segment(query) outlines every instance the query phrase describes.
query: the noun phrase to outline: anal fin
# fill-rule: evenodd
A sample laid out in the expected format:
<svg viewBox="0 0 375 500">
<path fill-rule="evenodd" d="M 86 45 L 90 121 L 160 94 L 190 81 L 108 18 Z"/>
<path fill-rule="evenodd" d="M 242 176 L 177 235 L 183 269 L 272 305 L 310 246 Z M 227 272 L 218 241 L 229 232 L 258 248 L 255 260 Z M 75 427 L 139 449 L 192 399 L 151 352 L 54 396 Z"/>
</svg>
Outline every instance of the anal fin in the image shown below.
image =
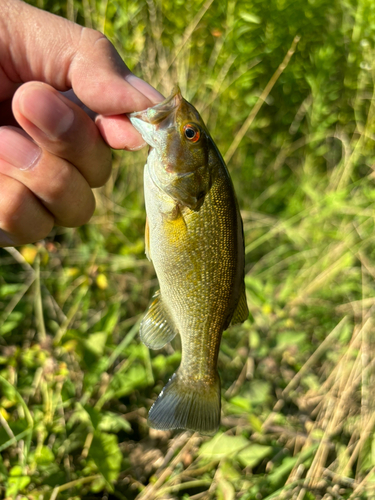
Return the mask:
<svg viewBox="0 0 375 500">
<path fill-rule="evenodd" d="M 140 326 L 140 337 L 143 343 L 148 347 L 152 349 L 159 349 L 172 340 L 176 336 L 176 331 L 171 323 L 164 305 L 159 290 L 154 295 L 153 300 Z"/>
<path fill-rule="evenodd" d="M 242 290 L 240 294 L 240 297 L 235 310 L 230 324 L 232 325 L 239 324 L 243 323 L 249 316 L 249 310 L 247 304 L 245 286 L 243 282 L 242 289 Z"/>
</svg>

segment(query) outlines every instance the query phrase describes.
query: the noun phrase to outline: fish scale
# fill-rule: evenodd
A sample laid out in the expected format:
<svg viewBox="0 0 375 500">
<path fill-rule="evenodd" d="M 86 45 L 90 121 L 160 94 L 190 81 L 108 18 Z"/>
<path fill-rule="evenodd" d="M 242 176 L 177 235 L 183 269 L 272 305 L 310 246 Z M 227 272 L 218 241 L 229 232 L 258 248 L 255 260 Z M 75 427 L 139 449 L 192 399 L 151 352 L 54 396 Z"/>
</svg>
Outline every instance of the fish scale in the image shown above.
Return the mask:
<svg viewBox="0 0 375 500">
<path fill-rule="evenodd" d="M 158 429 L 184 428 L 212 434 L 220 424 L 220 380 L 217 369 L 217 360 L 222 333 L 230 324 L 244 321 L 248 316 L 244 284 L 244 248 L 242 223 L 232 183 L 224 161 L 196 109 L 182 97 L 176 88 L 171 96 L 163 102 L 147 110 L 130 114 L 130 120 L 151 146 L 144 174 L 145 203 L 148 221 L 146 232 L 146 251 L 155 268 L 160 287 L 141 325 L 140 332 L 142 341 L 150 348 L 160 348 L 177 334 L 181 337 L 182 358 L 180 366 L 160 394 L 149 413 L 149 424 Z"/>
</svg>

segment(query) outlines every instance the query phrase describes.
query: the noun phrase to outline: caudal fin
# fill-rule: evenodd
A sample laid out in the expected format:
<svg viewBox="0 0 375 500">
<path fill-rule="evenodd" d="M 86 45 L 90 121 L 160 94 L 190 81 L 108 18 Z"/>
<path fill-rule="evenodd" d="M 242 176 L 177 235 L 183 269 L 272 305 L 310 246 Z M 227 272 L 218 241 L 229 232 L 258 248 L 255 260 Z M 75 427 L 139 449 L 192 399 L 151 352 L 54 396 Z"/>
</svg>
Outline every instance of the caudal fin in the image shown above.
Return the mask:
<svg viewBox="0 0 375 500">
<path fill-rule="evenodd" d="M 177 429 L 186 429 L 208 434 L 215 432 L 218 428 L 220 424 L 220 411 L 221 407 L 220 388 L 220 379 L 217 373 L 214 380 L 209 382 L 202 380 L 195 381 L 183 376 L 177 371 L 171 378 L 160 394 L 150 410 L 148 420 L 149 425 L 154 428 L 160 430 Z"/>
</svg>

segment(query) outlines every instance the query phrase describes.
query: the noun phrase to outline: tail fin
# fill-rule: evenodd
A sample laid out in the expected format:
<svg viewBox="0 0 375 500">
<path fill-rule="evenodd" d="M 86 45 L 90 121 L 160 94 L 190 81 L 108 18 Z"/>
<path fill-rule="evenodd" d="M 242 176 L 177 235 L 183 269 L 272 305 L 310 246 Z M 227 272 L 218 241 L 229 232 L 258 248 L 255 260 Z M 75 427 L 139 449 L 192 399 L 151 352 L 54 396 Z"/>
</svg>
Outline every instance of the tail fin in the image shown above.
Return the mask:
<svg viewBox="0 0 375 500">
<path fill-rule="evenodd" d="M 160 430 L 177 429 L 186 429 L 208 434 L 215 432 L 218 428 L 220 424 L 220 411 L 221 407 L 220 384 L 220 379 L 218 373 L 212 382 L 201 380 L 196 381 L 180 375 L 178 370 L 171 378 L 160 394 L 150 410 L 148 420 L 149 425 L 154 428 Z"/>
</svg>

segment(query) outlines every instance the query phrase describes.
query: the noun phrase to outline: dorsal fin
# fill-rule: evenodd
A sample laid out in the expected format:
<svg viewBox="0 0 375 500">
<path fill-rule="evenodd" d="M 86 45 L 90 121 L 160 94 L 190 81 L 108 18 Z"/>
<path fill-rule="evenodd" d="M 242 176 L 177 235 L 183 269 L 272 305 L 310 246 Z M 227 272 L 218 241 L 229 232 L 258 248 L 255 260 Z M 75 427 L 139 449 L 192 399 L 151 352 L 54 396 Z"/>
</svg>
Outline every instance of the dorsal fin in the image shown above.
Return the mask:
<svg viewBox="0 0 375 500">
<path fill-rule="evenodd" d="M 232 325 L 239 324 L 243 323 L 249 316 L 249 312 L 247 304 L 245 286 L 243 282 L 242 289 L 242 290 L 240 294 L 240 297 L 235 310 L 230 324 Z"/>
</svg>

